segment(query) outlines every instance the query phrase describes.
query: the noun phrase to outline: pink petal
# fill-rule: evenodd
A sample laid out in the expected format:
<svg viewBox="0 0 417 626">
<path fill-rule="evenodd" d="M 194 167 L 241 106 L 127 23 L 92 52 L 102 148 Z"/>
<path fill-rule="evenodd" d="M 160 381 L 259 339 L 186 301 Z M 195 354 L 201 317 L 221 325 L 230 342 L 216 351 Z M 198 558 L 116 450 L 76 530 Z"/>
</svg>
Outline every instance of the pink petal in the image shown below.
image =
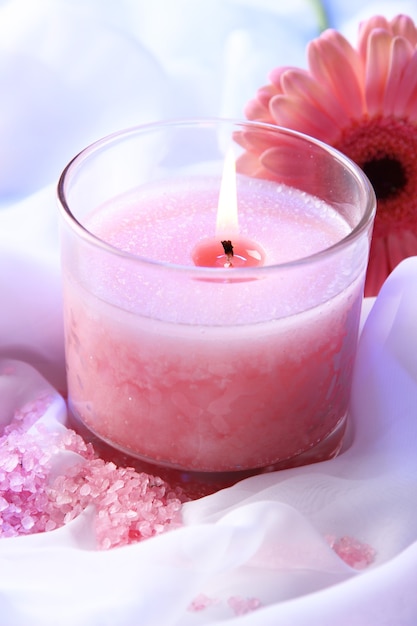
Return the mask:
<svg viewBox="0 0 417 626">
<path fill-rule="evenodd" d="M 413 55 L 413 56 L 405 73 L 398 90 L 398 104 L 396 109 L 401 117 L 408 117 L 415 123 L 417 123 L 417 50 Z"/>
<path fill-rule="evenodd" d="M 277 95 L 270 101 L 270 110 L 277 124 L 291 128 L 320 139 L 328 143 L 334 143 L 340 134 L 340 126 L 331 119 L 325 111 L 317 108 L 310 102 L 301 98 L 287 96 L 285 95 Z"/>
<path fill-rule="evenodd" d="M 406 69 L 410 59 L 413 53 L 413 49 L 410 43 L 402 37 L 395 37 L 392 42 L 390 59 L 383 106 L 383 115 L 391 115 L 394 111 L 396 102 L 402 77 Z"/>
<path fill-rule="evenodd" d="M 271 174 L 271 170 L 265 169 L 262 163 L 262 159 L 264 154 L 278 146 L 280 149 L 288 144 L 285 134 L 278 136 L 276 132 L 271 132 L 270 130 L 260 131 L 259 127 L 255 129 L 247 127 L 244 130 L 234 133 L 233 137 L 237 144 L 244 148 L 245 152 L 240 155 L 237 160 L 237 171 L 242 174 L 253 176 L 260 178 L 275 178 L 276 171 Z"/>
<path fill-rule="evenodd" d="M 376 296 L 379 292 L 382 285 L 391 271 L 389 264 L 385 238 L 373 238 L 371 245 L 365 288 L 365 296 L 368 297 Z"/>
<path fill-rule="evenodd" d="M 288 71 L 296 70 L 294 71 L 301 71 L 297 68 L 292 66 L 282 66 L 273 69 L 269 74 L 269 78 L 272 84 L 276 87 L 279 92 L 281 92 L 281 77 Z"/>
<path fill-rule="evenodd" d="M 270 177 L 292 187 L 312 192 L 312 186 L 314 182 L 311 178 L 307 179 L 306 174 L 300 167 L 299 160 L 300 152 L 299 147 L 295 146 L 290 143 L 283 142 L 282 144 L 266 151 L 260 156 L 260 161 L 265 170 L 270 173 Z"/>
<path fill-rule="evenodd" d="M 408 102 L 405 107 L 403 113 L 404 117 L 407 117 L 416 124 L 417 122 L 417 85 L 415 85 L 413 90 L 410 95 Z"/>
<path fill-rule="evenodd" d="M 388 276 L 401 261 L 408 257 L 417 255 L 417 236 L 409 230 L 403 230 L 397 231 L 394 225 L 391 233 L 386 237 L 374 237 L 372 241 L 366 281 L 365 296 L 376 296 Z"/>
<path fill-rule="evenodd" d="M 300 70 L 288 70 L 282 77 L 281 81 L 284 92 L 291 97 L 299 97 L 305 100 L 309 100 L 315 107 L 324 111 L 342 128 L 347 124 L 350 120 L 334 95 L 326 89 L 322 84 L 317 82 L 308 72 Z"/>
<path fill-rule="evenodd" d="M 255 120 L 270 123 L 274 123 L 273 119 L 269 111 L 269 103 L 272 97 L 278 93 L 278 88 L 274 85 L 265 85 L 258 90 L 255 98 L 248 102 L 244 110 L 245 116 L 250 120 Z"/>
<path fill-rule="evenodd" d="M 392 36 L 386 31 L 377 29 L 372 32 L 368 40 L 368 46 L 365 85 L 365 93 L 368 112 L 370 116 L 382 114 L 383 108 L 384 96 L 390 60 Z"/>
<path fill-rule="evenodd" d="M 417 88 L 417 51 L 415 51 L 408 63 L 402 76 L 398 86 L 393 110 L 393 114 L 399 117 L 404 117 L 406 108 L 415 96 L 413 96 Z"/>
<path fill-rule="evenodd" d="M 368 41 L 370 37 L 374 30 L 381 29 L 390 32 L 390 26 L 388 21 L 385 17 L 381 16 L 374 16 L 368 20 L 363 22 L 359 24 L 358 45 L 358 50 L 361 58 L 365 64 L 366 63 L 368 54 Z"/>
<path fill-rule="evenodd" d="M 413 256 L 417 254 L 417 239 L 414 233 L 407 230 L 402 230 L 398 232 L 394 229 L 389 234 L 386 239 L 386 250 L 388 263 L 390 271 L 391 271 L 403 260 L 409 256 Z"/>
<path fill-rule="evenodd" d="M 236 162 L 236 169 L 238 173 L 246 175 L 257 178 L 269 178 L 270 174 L 264 169 L 261 163 L 261 155 L 248 152 L 246 152 L 239 156 Z"/>
<path fill-rule="evenodd" d="M 414 47 L 417 43 L 417 29 L 414 23 L 411 18 L 405 15 L 398 15 L 391 20 L 392 32 L 396 35 L 406 38 Z"/>
<path fill-rule="evenodd" d="M 363 69 L 358 53 L 340 33 L 329 29 L 317 39 L 312 41 L 308 47 L 308 56 L 309 66 L 314 77 L 337 99 L 347 115 L 352 118 L 357 118 L 361 116 L 364 110 L 364 104 L 363 91 L 361 86 L 363 82 Z"/>
<path fill-rule="evenodd" d="M 266 107 L 257 99 L 253 99 L 247 103 L 244 109 L 244 113 L 248 120 L 253 120 L 264 121 L 268 122 L 272 122 L 272 120 L 268 107 Z"/>
<path fill-rule="evenodd" d="M 278 93 L 281 93 L 281 90 L 276 87 L 278 86 L 272 85 L 267 85 L 260 88 L 257 93 L 257 98 L 260 103 L 267 107 L 269 106 L 269 102 L 272 97 Z"/>
<path fill-rule="evenodd" d="M 395 100 L 394 115 L 403 118 L 405 109 L 410 99 L 411 94 L 415 91 L 417 84 L 417 52 L 416 50 L 410 59 L 398 86 L 397 96 Z"/>
<path fill-rule="evenodd" d="M 404 258 L 417 255 L 417 235 L 409 230 L 404 230 L 402 236 L 402 245 Z"/>
<path fill-rule="evenodd" d="M 257 170 L 260 167 L 259 154 L 247 151 L 240 156 L 238 158 L 236 162 L 236 168 L 239 173 L 253 175 L 253 172 Z"/>
</svg>

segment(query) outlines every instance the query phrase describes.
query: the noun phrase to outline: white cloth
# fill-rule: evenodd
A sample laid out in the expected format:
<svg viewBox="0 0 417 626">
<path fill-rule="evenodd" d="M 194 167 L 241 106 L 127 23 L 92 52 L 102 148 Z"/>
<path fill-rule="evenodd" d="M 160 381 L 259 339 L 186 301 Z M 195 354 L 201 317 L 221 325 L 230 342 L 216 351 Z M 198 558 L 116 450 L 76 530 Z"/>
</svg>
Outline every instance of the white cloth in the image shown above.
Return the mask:
<svg viewBox="0 0 417 626">
<path fill-rule="evenodd" d="M 415 452 L 417 421 L 417 258 L 404 262 L 388 280 L 372 308 L 360 339 L 351 406 L 351 438 L 342 455 L 326 463 L 255 477 L 184 507 L 184 527 L 129 547 L 103 552 L 95 551 L 90 510 L 66 526 L 45 534 L 0 540 L 0 623 L 9 626 L 184 626 L 204 624 L 238 624 L 242 626 L 379 626 L 386 624 L 413 626 L 417 623 L 417 456 Z M 305 42 L 317 33 L 317 19 L 309 0 L 286 3 L 253 0 L 157 2 L 122 0 L 118 3 L 95 0 L 7 0 L 0 3 L 0 269 L 0 358 L 21 361 L 15 377 L 0 376 L 0 420 L 5 424 L 14 410 L 46 388 L 55 398 L 44 419 L 51 428 L 60 428 L 66 409 L 58 391 L 65 391 L 55 181 L 68 159 L 94 139 L 119 127 L 181 115 L 240 115 L 246 101 L 265 80 L 270 69 L 279 64 L 303 64 Z M 327 536 L 349 536 L 375 549 L 375 561 L 361 572 L 347 565 L 329 546 Z M 364 3 L 360 2 L 343 3 L 343 20 L 349 20 Z M 193 601 L 210 604 L 200 610 L 188 610 Z M 390 3 L 389 16 L 402 8 L 401 3 Z M 262 606 L 243 615 L 236 615 L 260 601 Z"/>
<path fill-rule="evenodd" d="M 415 328 L 417 309 L 417 257 L 404 261 L 390 277 L 377 298 L 363 328 L 355 371 L 351 410 L 352 437 L 341 456 L 323 463 L 254 477 L 205 498 L 183 505 L 184 527 L 134 545 L 105 552 L 96 552 L 89 510 L 68 525 L 50 533 L 0 540 L 0 603 L 2 623 L 9 625 L 37 625 L 149 624 L 168 625 L 217 624 L 317 626 L 337 625 L 378 626 L 383 623 L 410 626 L 417 621 L 417 598 L 414 590 L 417 573 L 417 460 L 414 447 L 417 436 L 417 336 Z M 4 423 L 12 411 L 47 388 L 47 384 L 34 369 L 18 364 L 17 374 L 0 377 Z M 348 565 L 329 547 L 327 536 L 352 537 L 376 550 L 374 562 L 360 572 Z M 44 419 L 59 426 L 63 412 L 61 397 L 55 392 L 55 400 Z M 263 605 L 243 616 L 235 615 L 237 598 L 247 601 L 254 598 Z M 203 594 L 213 603 L 198 611 L 188 608 Z"/>
</svg>

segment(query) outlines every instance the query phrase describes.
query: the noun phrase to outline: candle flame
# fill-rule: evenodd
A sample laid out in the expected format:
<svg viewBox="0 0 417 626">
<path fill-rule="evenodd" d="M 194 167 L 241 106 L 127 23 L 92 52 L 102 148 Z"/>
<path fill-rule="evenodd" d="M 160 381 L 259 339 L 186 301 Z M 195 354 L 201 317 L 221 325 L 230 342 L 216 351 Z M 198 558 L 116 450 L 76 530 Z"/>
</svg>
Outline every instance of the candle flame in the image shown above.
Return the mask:
<svg viewBox="0 0 417 626">
<path fill-rule="evenodd" d="M 234 154 L 231 147 L 226 154 L 223 168 L 223 172 L 219 196 L 216 225 L 216 233 L 217 237 L 231 239 L 238 234 L 238 211 L 237 200 L 236 177 L 236 170 Z"/>
</svg>

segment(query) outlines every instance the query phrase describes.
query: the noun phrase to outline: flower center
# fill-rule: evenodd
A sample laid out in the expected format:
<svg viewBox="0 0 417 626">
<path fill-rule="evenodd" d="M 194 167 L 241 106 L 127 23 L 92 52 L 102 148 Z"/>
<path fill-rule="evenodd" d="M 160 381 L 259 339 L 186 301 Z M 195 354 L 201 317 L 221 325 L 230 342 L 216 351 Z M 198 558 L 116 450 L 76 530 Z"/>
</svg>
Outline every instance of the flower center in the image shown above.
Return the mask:
<svg viewBox="0 0 417 626">
<path fill-rule="evenodd" d="M 407 177 L 402 163 L 392 157 L 386 156 L 385 157 L 372 159 L 363 164 L 362 168 L 369 179 L 375 191 L 378 200 L 382 200 L 396 195 L 400 190 L 406 186 L 407 182 Z"/>
<path fill-rule="evenodd" d="M 398 232 L 402 230 L 410 230 L 417 235 L 417 158 L 417 124 L 408 119 L 391 116 L 376 116 L 372 118 L 366 116 L 362 119 L 352 121 L 351 125 L 343 129 L 341 136 L 335 147 L 348 156 L 362 168 L 373 186 L 378 200 L 378 207 L 373 234 L 382 237 L 387 236 L 394 229 Z"/>
</svg>

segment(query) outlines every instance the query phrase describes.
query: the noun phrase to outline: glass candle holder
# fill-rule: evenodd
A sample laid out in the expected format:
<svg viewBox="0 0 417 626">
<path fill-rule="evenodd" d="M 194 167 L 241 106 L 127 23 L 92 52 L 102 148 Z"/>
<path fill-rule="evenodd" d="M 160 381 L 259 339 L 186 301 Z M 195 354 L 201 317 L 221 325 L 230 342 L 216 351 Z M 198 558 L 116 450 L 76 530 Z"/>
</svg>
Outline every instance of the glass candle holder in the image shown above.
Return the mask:
<svg viewBox="0 0 417 626">
<path fill-rule="evenodd" d="M 105 138 L 86 148 L 67 165 L 59 181 L 63 288 L 69 409 L 74 425 L 98 447 L 100 453 L 175 482 L 215 489 L 252 474 L 329 459 L 340 451 L 346 425 L 363 292 L 376 199 L 368 180 L 357 166 L 336 150 L 300 133 L 264 124 L 216 119 L 165 122 L 129 129 Z"/>
</svg>

